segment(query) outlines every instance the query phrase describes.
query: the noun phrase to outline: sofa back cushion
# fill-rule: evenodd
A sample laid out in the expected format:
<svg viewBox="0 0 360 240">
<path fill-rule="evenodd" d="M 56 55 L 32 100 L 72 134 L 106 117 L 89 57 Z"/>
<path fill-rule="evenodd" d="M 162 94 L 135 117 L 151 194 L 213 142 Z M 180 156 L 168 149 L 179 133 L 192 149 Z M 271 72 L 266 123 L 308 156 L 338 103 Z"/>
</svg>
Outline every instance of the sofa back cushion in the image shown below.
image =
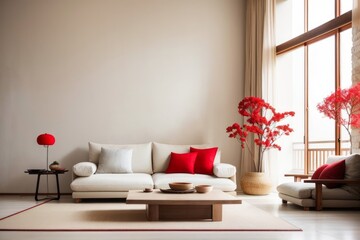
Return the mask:
<svg viewBox="0 0 360 240">
<path fill-rule="evenodd" d="M 329 156 L 327 160 L 327 164 L 329 164 L 340 161 L 341 160 L 345 160 L 345 167 L 346 165 L 345 172 L 345 179 L 360 179 L 360 154 L 354 154 L 345 156 L 344 155 L 340 156 Z"/>
<path fill-rule="evenodd" d="M 331 163 L 337 161 L 344 160 L 345 158 L 345 174 L 344 178 L 347 179 L 360 179 L 360 154 L 351 154 L 353 155 L 341 156 L 329 156 L 327 160 L 327 163 Z M 360 186 L 356 185 L 343 185 L 342 188 L 345 189 L 353 194 L 357 195 L 360 199 Z"/>
<path fill-rule="evenodd" d="M 328 157 L 326 163 L 326 164 L 330 164 L 338 161 L 346 159 L 346 158 L 350 156 L 342 155 L 331 155 L 329 156 Z"/>
<path fill-rule="evenodd" d="M 345 170 L 345 179 L 360 179 L 360 154 L 355 154 L 348 156 L 345 160 L 346 169 Z"/>
<path fill-rule="evenodd" d="M 355 154 L 348 156 L 345 160 L 345 179 L 360 179 L 360 154 Z M 353 194 L 354 194 L 360 198 L 360 186 L 358 185 L 344 185 L 342 188 Z"/>
<path fill-rule="evenodd" d="M 153 171 L 156 173 L 161 172 L 165 172 L 169 164 L 171 152 L 180 153 L 186 153 L 190 152 L 190 147 L 198 148 L 200 149 L 212 147 L 214 146 L 204 144 L 202 145 L 175 145 L 158 143 L 154 142 L 153 145 Z M 214 164 L 216 163 L 220 163 L 220 162 L 221 153 L 219 149 L 215 157 Z"/>
<path fill-rule="evenodd" d="M 117 145 L 115 144 L 104 144 L 89 142 L 89 161 L 94 163 L 98 166 L 101 148 L 119 148 L 132 149 L 132 169 L 134 173 L 147 173 L 152 174 L 152 159 L 151 161 L 152 143 L 138 144 Z"/>
</svg>

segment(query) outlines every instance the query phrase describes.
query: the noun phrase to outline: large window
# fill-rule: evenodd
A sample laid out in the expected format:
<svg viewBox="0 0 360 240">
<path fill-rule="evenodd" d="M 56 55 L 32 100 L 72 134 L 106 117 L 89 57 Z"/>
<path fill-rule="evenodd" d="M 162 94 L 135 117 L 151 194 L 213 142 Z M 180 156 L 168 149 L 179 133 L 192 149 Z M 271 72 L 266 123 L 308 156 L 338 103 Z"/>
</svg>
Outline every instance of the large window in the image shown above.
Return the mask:
<svg viewBox="0 0 360 240">
<path fill-rule="evenodd" d="M 351 18 L 352 0 L 277 0 L 276 28 L 277 50 L 277 67 L 276 71 L 277 77 L 275 85 L 275 102 L 283 108 L 294 110 L 297 118 L 291 123 L 295 131 L 290 143 L 284 151 L 282 158 L 291 159 L 288 169 L 306 173 L 311 173 L 320 165 L 324 163 L 329 154 L 347 154 L 350 146 L 348 136 L 344 129 L 338 127 L 335 121 L 324 117 L 317 109 L 316 105 L 339 87 L 343 88 L 351 86 L 351 49 L 352 45 L 351 34 Z"/>
</svg>

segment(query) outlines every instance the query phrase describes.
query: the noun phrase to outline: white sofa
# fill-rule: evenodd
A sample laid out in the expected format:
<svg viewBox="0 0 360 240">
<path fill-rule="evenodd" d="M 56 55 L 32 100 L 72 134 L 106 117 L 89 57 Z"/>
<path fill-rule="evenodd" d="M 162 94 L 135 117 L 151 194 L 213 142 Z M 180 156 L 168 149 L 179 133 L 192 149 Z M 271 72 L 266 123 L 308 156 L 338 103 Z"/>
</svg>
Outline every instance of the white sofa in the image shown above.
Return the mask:
<svg viewBox="0 0 360 240">
<path fill-rule="evenodd" d="M 168 183 L 173 182 L 190 182 L 195 185 L 206 184 L 211 184 L 217 189 L 234 194 L 237 187 L 236 182 L 236 168 L 230 164 L 220 163 L 220 150 L 218 150 L 214 161 L 213 175 L 181 173 L 165 173 L 168 166 L 171 152 L 182 153 L 189 152 L 190 146 L 198 148 L 208 148 L 208 145 L 175 145 L 156 143 L 135 144 L 125 145 L 102 144 L 89 142 L 89 162 L 80 162 L 73 166 L 73 180 L 70 186 L 73 192 L 72 197 L 78 201 L 85 198 L 126 198 L 129 190 L 142 190 L 146 188 L 169 188 Z M 127 148 L 132 149 L 132 173 L 97 173 L 100 154 L 102 148 Z"/>
</svg>

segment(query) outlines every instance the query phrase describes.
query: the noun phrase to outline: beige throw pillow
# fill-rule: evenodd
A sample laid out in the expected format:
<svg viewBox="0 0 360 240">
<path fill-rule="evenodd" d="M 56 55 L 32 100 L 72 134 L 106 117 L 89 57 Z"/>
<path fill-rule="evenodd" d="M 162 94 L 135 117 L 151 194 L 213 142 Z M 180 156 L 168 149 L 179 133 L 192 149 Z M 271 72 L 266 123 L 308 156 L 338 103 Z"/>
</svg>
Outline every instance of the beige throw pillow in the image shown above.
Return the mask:
<svg viewBox="0 0 360 240">
<path fill-rule="evenodd" d="M 110 148 L 101 148 L 101 151 L 99 159 L 99 163 L 97 171 L 97 173 L 132 173 L 132 154 L 133 150 L 132 149 L 122 148 L 116 148 L 118 149 Z"/>
</svg>

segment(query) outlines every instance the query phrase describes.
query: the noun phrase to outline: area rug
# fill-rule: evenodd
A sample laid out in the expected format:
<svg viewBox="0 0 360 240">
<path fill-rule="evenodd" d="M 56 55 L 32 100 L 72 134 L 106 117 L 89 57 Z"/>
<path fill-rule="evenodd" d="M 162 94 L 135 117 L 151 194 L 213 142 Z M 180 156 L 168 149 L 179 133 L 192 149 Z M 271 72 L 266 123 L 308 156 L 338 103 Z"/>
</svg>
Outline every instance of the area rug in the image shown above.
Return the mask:
<svg viewBox="0 0 360 240">
<path fill-rule="evenodd" d="M 0 220 L 0 231 L 302 231 L 300 229 L 287 222 L 251 205 L 250 203 L 223 205 L 223 221 L 219 222 L 214 222 L 206 220 L 198 221 L 166 221 L 150 222 L 146 220 L 145 209 L 145 205 L 128 205 L 124 203 L 79 203 L 50 201 L 25 210 L 7 217 Z"/>
</svg>

